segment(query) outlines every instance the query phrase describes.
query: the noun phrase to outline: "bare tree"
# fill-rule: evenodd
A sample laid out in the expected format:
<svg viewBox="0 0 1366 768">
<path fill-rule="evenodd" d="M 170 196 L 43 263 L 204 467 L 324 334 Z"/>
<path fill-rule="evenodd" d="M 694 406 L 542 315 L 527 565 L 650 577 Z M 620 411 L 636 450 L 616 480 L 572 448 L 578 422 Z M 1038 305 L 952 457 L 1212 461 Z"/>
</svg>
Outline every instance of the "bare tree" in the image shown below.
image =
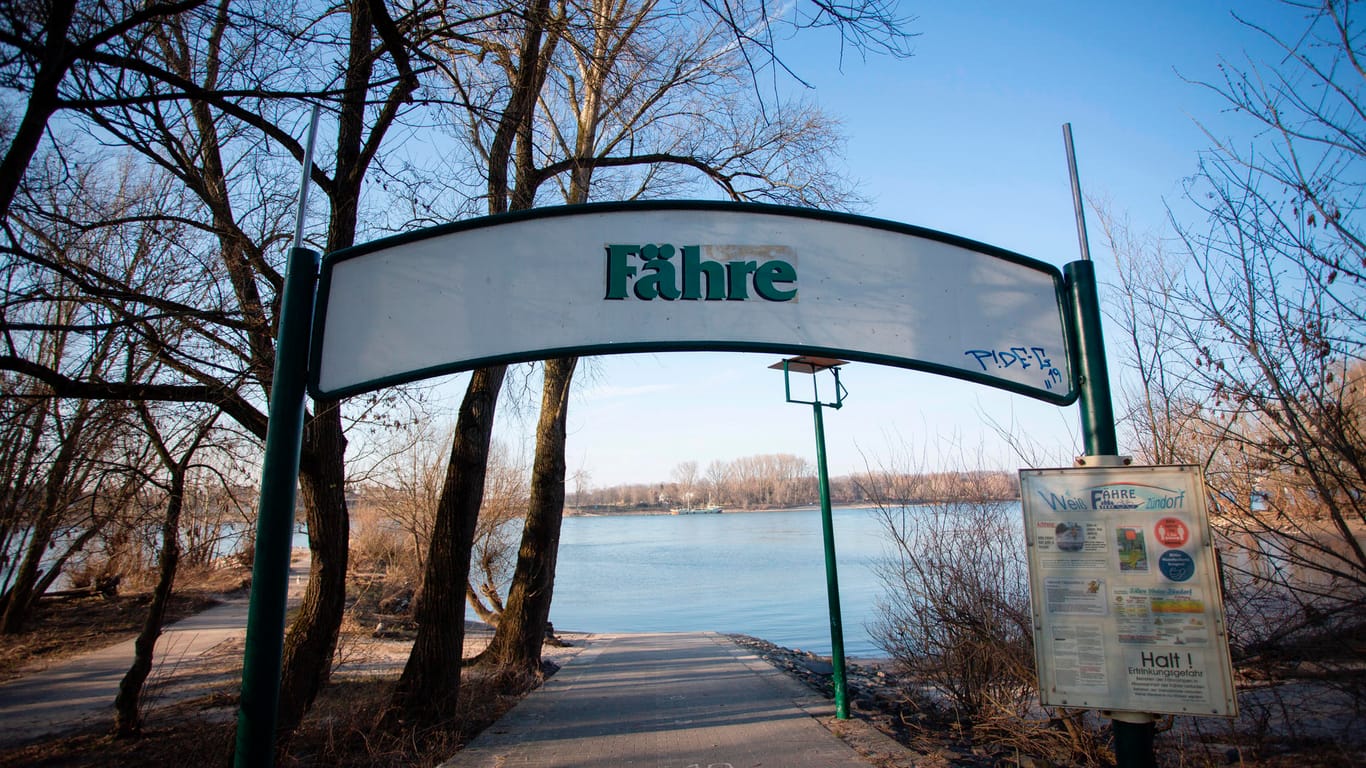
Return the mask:
<svg viewBox="0 0 1366 768">
<path fill-rule="evenodd" d="M 219 413 L 209 409 L 181 425 L 182 431 L 170 439 L 145 402 L 135 405 L 147 436 L 166 473 L 164 484 L 158 483 L 166 493 L 166 505 L 161 527 L 161 543 L 158 561 L 158 579 L 149 604 L 145 621 L 135 641 L 134 661 L 120 682 L 115 702 L 115 735 L 132 736 L 142 731 L 141 701 L 144 684 L 152 668 L 155 643 L 161 632 L 166 609 L 170 600 L 180 558 L 180 521 L 186 494 L 186 481 L 196 454 L 212 431 Z"/>
<path fill-rule="evenodd" d="M 695 504 L 700 475 L 698 462 L 694 461 L 685 461 L 675 466 L 671 474 L 678 487 L 678 495 L 682 503 L 686 505 Z"/>
<path fill-rule="evenodd" d="M 482 501 L 496 405 L 506 374 L 506 365 L 474 370 L 459 409 L 445 480 L 438 503 L 432 546 L 413 613 L 420 629 L 393 695 L 394 712 L 417 722 L 434 722 L 452 711 L 459 694 L 464 636 L 464 608 L 467 597 L 471 552 L 480 505 Z M 494 42 L 488 49 L 512 81 L 498 110 L 463 99 L 474 122 L 470 135 L 479 155 L 486 160 L 486 188 L 489 213 L 495 214 L 529 207 L 534 199 L 520 183 L 513 189 L 508 173 L 516 138 L 530 133 L 536 95 L 545 79 L 548 56 L 556 38 L 550 27 L 550 6 L 545 0 L 533 0 L 509 41 Z M 495 31 L 504 17 L 496 15 L 486 21 Z M 459 72 L 451 72 L 453 81 L 459 86 Z"/>
<path fill-rule="evenodd" d="M 531 207 L 548 184 L 571 202 L 587 200 L 595 172 L 606 198 L 671 193 L 696 183 L 730 197 L 831 205 L 851 194 L 822 160 L 836 144 L 832 123 L 802 105 L 747 105 L 746 98 L 775 67 L 780 27 L 837 26 L 858 47 L 898 49 L 905 37 L 890 7 L 871 1 L 838 7 L 815 3 L 793 16 L 771 17 L 765 5 L 624 8 L 556 5 L 536 0 L 522 7 L 409 4 L 396 14 L 379 0 L 279 8 L 256 0 L 139 4 L 56 1 L 40 8 L 21 6 L 0 18 L 0 85 L 19 95 L 26 111 L 6 150 L 0 187 L 6 255 L 28 282 L 12 281 L 0 327 L 8 336 L 0 366 L 55 403 L 187 402 L 212 404 L 257 438 L 265 433 L 264 403 L 270 392 L 293 169 L 303 156 L 297 121 L 301 100 L 327 104 L 330 140 L 308 173 L 325 197 L 328 219 L 322 246 L 331 252 L 352 245 L 369 224 L 360 194 L 367 182 L 398 172 L 385 164 L 386 137 L 404 118 L 450 92 L 467 120 L 469 154 L 485 172 L 481 190 L 489 214 Z M 312 579 L 285 646 L 281 728 L 294 728 L 327 676 L 342 614 L 347 556 L 345 433 L 340 402 L 315 402 L 307 418 L 300 484 L 313 554 Z M 459 418 L 423 584 L 465 585 L 495 406 L 506 371 L 493 367 L 475 373 Z M 465 589 L 423 588 L 417 607 L 420 626 L 440 637 L 420 639 L 398 698 L 443 712 L 457 690 L 461 623 Z M 102 315 L 97 322 L 60 325 L 90 351 L 106 336 L 135 344 L 142 358 L 108 350 L 123 366 L 115 376 L 59 363 L 14 337 L 28 332 L 14 302 L 61 305 L 43 289 L 54 276 Z M 66 204 L 96 185 L 86 173 L 96 144 L 120 147 L 123 161 L 183 193 L 165 210 L 113 216 Z M 60 226 L 126 238 L 133 244 L 113 262 L 50 256 L 44 237 Z M 545 488 L 532 492 L 551 532 L 563 505 L 563 472 L 548 455 L 561 451 L 553 427 L 547 434 Z M 451 90 L 422 94 L 422 66 L 443 66 Z M 651 22 L 611 30 L 593 15 L 607 10 Z M 547 384 L 566 396 L 575 366 L 569 360 Z M 374 221 L 395 226 L 394 215 L 375 213 Z M 52 121 L 58 108 L 72 113 L 69 121 Z M 706 118 L 689 128 L 687 114 Z M 152 245 L 166 242 L 164 259 Z"/>
<path fill-rule="evenodd" d="M 47 3 L 11 8 L 0 14 L 0 88 L 27 94 L 22 117 L 14 128 L 0 163 L 0 220 L 5 219 L 30 163 L 38 152 L 50 120 L 59 110 L 73 106 L 62 94 L 63 82 L 74 67 L 129 54 L 119 44 L 165 18 L 192 11 L 204 4 L 206 0 L 183 0 L 167 2 L 83 2 L 79 0 L 55 0 Z"/>
<path fill-rule="evenodd" d="M 531 673 L 539 673 L 541 647 L 545 637 L 553 590 L 564 499 L 565 457 L 563 451 L 570 385 L 577 358 L 546 360 L 541 413 L 536 432 L 537 448 L 532 469 L 530 495 L 516 566 L 506 605 L 492 640 L 482 656 L 486 661 L 504 668 Z"/>
<path fill-rule="evenodd" d="M 390 440 L 402 443 L 392 449 L 388 458 L 374 473 L 375 481 L 365 486 L 365 496 L 383 519 L 398 524 L 410 546 L 410 555 L 418 574 L 422 572 L 432 535 L 433 520 L 444 474 L 445 446 L 450 441 L 451 429 L 449 424 L 432 423 L 426 419 L 417 419 L 411 429 L 390 436 Z"/>
<path fill-rule="evenodd" d="M 106 271 L 64 268 L 86 297 L 132 296 L 139 302 L 116 318 L 151 344 L 166 340 L 154 319 L 173 317 L 194 331 L 160 347 L 165 370 L 160 381 L 92 380 L 13 354 L 3 359 L 3 367 L 34 378 L 65 397 L 208 402 L 220 407 L 256 436 L 264 435 L 263 399 L 270 392 L 276 315 L 283 278 L 277 266 L 285 240 L 292 172 L 282 172 L 302 159 L 303 147 L 290 123 L 301 97 L 330 103 L 337 139 L 323 152 L 333 169 L 327 173 L 322 161 L 308 170 L 327 198 L 329 216 L 325 247 L 332 251 L 352 244 L 363 224 L 360 191 L 390 129 L 404 114 L 419 83 L 411 58 L 449 18 L 434 4 L 411 6 L 396 20 L 384 3 L 364 0 L 336 9 L 307 5 L 284 15 L 272 3 L 222 2 L 206 13 L 187 12 L 199 4 L 136 6 L 137 23 L 110 23 L 96 46 L 66 45 L 61 54 L 81 53 L 82 66 L 62 70 L 62 106 L 81 113 L 71 134 L 47 136 L 62 147 L 59 160 L 79 146 L 79 129 L 90 127 L 180 183 L 194 197 L 197 207 L 182 218 L 164 216 L 204 235 L 190 240 L 182 268 L 202 272 L 180 283 L 169 277 L 151 292 L 134 290 Z M 286 644 L 281 722 L 285 732 L 295 726 L 326 677 L 342 614 L 347 542 L 343 424 L 339 402 L 315 403 L 307 423 L 301 478 L 314 560 L 309 589 Z M 37 57 L 30 33 L 23 41 L 0 41 L 20 48 L 10 63 L 19 68 Z M 59 25 L 48 25 L 55 48 L 71 42 Z M 49 270 L 59 266 L 36 259 L 29 248 L 20 257 Z"/>
<path fill-rule="evenodd" d="M 733 473 L 729 463 L 718 460 L 713 460 L 708 465 L 706 471 L 706 483 L 710 497 L 718 501 L 724 501 L 728 503 L 733 503 L 732 499 L 728 494 Z"/>
<path fill-rule="evenodd" d="M 598 173 L 610 169 L 633 169 L 615 180 L 613 197 L 636 196 L 660 189 L 662 169 L 685 169 L 735 199 L 756 198 L 778 189 L 790 190 L 789 200 L 812 200 L 817 191 L 832 189 L 833 174 L 802 177 L 830 147 L 831 125 L 796 107 L 783 114 L 807 116 L 794 122 L 756 119 L 753 111 L 737 111 L 733 83 L 752 83 L 754 52 L 773 59 L 768 19 L 762 7 L 706 8 L 698 24 L 685 13 L 662 13 L 653 3 L 640 7 L 534 2 L 508 31 L 495 27 L 506 19 L 493 19 L 489 35 L 460 38 L 462 50 L 479 49 L 487 56 L 486 68 L 449 72 L 477 155 L 488 166 L 488 206 L 493 213 L 532 207 L 543 184 L 554 179 L 568 203 L 588 201 Z M 554 560 L 564 499 L 563 421 L 575 359 L 547 363 L 543 408 L 532 479 L 531 502 L 507 608 L 485 657 L 535 674 L 553 589 Z M 430 613 L 420 605 L 419 636 L 395 699 L 415 717 L 436 717 L 454 697 L 459 675 L 450 671 L 462 644 L 463 611 L 447 598 L 433 596 Z M 447 476 L 466 486 L 461 505 L 448 507 L 458 521 L 443 524 L 461 546 L 440 559 L 433 553 L 428 562 L 446 574 L 450 592 L 467 592 L 468 543 L 482 482 L 464 475 L 482 470 L 478 447 L 487 453 L 487 427 L 471 449 L 454 444 L 451 453 L 471 460 Z M 492 402 L 475 384 L 491 389 L 495 399 L 503 370 L 477 371 L 466 397 Z M 688 130 L 688 117 L 716 116 L 706 130 Z M 704 96 L 709 103 L 705 111 L 687 100 Z M 492 406 L 467 411 L 492 419 Z M 429 573 L 424 594 L 433 591 L 437 573 Z M 866 20 L 867 6 L 858 6 L 851 17 Z M 812 21 L 829 18 L 819 6 Z M 796 156 L 798 147 L 810 151 L 805 160 Z"/>
<path fill-rule="evenodd" d="M 126 479 L 105 471 L 123 427 L 120 409 L 86 401 L 55 401 L 43 393 L 29 394 L 30 399 L 44 401 L 37 406 L 42 419 L 24 423 L 16 435 L 25 451 L 16 470 L 28 465 L 29 477 L 10 479 L 13 495 L 7 528 L 13 548 L 6 553 L 13 565 L 5 591 L 0 596 L 0 632 L 15 633 L 22 631 L 36 601 L 59 576 L 67 560 L 82 549 L 108 521 L 100 496 L 126 497 Z M 101 487 L 110 482 L 125 493 Z"/>
<path fill-rule="evenodd" d="M 467 593 L 469 603 L 480 619 L 496 627 L 505 609 L 503 595 L 512 574 L 522 519 L 529 504 L 529 469 L 524 462 L 515 458 L 507 448 L 495 443 L 491 450 L 483 499 L 473 542 L 471 578 Z"/>
<path fill-rule="evenodd" d="M 136 219 L 163 199 L 131 173 L 117 174 L 112 184 L 96 184 L 94 172 L 67 175 L 65 185 L 44 185 L 41 197 L 22 200 L 11 218 L 4 301 L 5 359 L 22 360 L 65 377 L 112 378 L 143 373 L 150 363 L 145 353 L 134 350 L 117 319 L 135 300 L 123 294 L 92 302 L 78 275 L 98 269 L 125 286 L 141 287 L 148 276 L 149 254 L 174 236 L 174 227 L 160 234 L 151 227 L 90 227 L 78 223 L 83 214 Z M 96 535 L 109 518 L 99 513 L 101 491 L 109 500 L 134 490 L 140 483 L 120 473 L 137 451 L 121 442 L 131 430 L 126 403 L 66 397 L 45 381 L 17 377 L 4 394 L 11 439 L 4 467 L 14 473 L 5 479 L 8 541 L 14 545 L 13 531 L 23 531 L 25 546 L 4 596 L 3 632 L 21 628 L 35 599 L 56 579 L 67 559 Z M 64 200 L 65 193 L 84 192 L 78 200 Z M 65 549 L 54 557 L 52 548 Z"/>
<path fill-rule="evenodd" d="M 585 494 L 591 492 L 592 488 L 591 484 L 592 478 L 591 473 L 585 468 L 581 467 L 572 474 L 575 491 L 575 506 L 581 506 L 585 503 L 584 498 Z"/>
<path fill-rule="evenodd" d="M 1340 621 L 1357 623 L 1366 593 L 1366 446 L 1361 395 L 1366 299 L 1359 178 L 1366 155 L 1361 40 L 1346 3 L 1303 4 L 1305 28 L 1287 36 L 1246 23 L 1247 28 L 1280 50 L 1274 63 L 1224 62 L 1218 81 L 1201 83 L 1257 131 L 1248 145 L 1218 139 L 1189 185 L 1186 197 L 1204 213 L 1204 222 L 1178 223 L 1180 252 L 1170 261 L 1153 248 L 1134 243 L 1123 226 L 1108 227 L 1120 260 L 1126 303 L 1119 310 L 1141 378 L 1130 408 L 1141 447 L 1155 460 L 1193 461 L 1206 467 L 1214 521 L 1224 543 L 1234 619 L 1271 604 L 1272 615 L 1236 625 L 1250 643 Z"/>
<path fill-rule="evenodd" d="M 634 196 L 657 194 L 673 170 L 686 170 L 733 199 L 775 199 L 797 204 L 848 205 L 852 196 L 826 163 L 835 135 L 818 111 L 789 104 L 772 120 L 759 120 L 743 101 L 747 83 L 739 52 L 722 30 L 727 29 L 724 19 L 690 29 L 650 4 L 634 8 L 599 1 L 562 6 L 564 32 L 543 91 L 539 94 L 541 123 L 552 140 L 545 144 L 521 142 L 518 157 L 519 190 L 530 184 L 532 194 L 544 180 L 557 179 L 566 203 L 587 202 L 599 186 Z M 539 668 L 541 646 L 553 596 L 555 561 L 564 502 L 564 440 L 569 388 L 577 359 L 548 361 L 532 478 L 531 499 L 506 613 L 482 658 L 505 667 L 533 673 Z M 710 102 L 709 111 L 686 110 L 682 123 L 674 110 L 700 99 Z M 614 170 L 628 175 L 607 176 Z"/>
</svg>

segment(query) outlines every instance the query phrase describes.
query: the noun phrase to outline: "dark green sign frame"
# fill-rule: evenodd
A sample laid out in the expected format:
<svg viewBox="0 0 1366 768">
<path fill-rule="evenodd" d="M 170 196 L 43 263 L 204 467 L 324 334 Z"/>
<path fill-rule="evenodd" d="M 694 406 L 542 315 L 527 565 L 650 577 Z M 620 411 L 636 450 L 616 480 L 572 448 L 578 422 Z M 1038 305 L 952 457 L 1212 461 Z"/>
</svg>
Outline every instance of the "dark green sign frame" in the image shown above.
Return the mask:
<svg viewBox="0 0 1366 768">
<path fill-rule="evenodd" d="M 1071 328 L 1063 275 L 1055 266 L 1014 252 L 947 233 L 864 216 L 774 205 L 704 201 L 648 201 L 549 207 L 461 221 L 373 241 L 323 256 L 309 358 L 309 392 L 316 398 L 336 398 L 490 365 L 509 364 L 557 357 L 679 351 L 733 351 L 842 357 L 848 360 L 924 371 L 1010 391 L 1057 405 L 1070 405 L 1078 398 Z M 333 292 L 334 272 L 346 262 L 391 249 L 457 233 L 506 228 L 519 223 L 609 213 L 646 214 L 654 212 L 682 212 L 702 217 L 719 213 L 763 214 L 788 218 L 796 223 L 820 222 L 880 231 L 953 246 L 1042 274 L 1053 283 L 1054 309 L 1040 308 L 1040 312 L 1055 312 L 1067 349 L 1053 353 L 1067 361 L 1067 373 L 1056 391 L 1048 391 L 989 374 L 984 363 L 981 373 L 932 361 L 853 348 L 773 341 L 757 342 L 740 339 L 701 339 L 549 344 L 454 360 L 442 360 L 413 369 L 328 387 L 320 380 L 325 356 L 323 346 L 329 330 L 327 320 Z M 452 253 L 451 260 L 461 259 L 461 255 Z"/>
</svg>

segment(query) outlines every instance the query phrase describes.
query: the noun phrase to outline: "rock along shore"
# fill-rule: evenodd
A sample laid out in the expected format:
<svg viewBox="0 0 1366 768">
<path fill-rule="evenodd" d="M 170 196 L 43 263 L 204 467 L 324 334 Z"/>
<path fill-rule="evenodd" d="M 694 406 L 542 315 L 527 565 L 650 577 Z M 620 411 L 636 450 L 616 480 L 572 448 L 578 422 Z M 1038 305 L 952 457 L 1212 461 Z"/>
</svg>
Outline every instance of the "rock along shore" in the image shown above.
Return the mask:
<svg viewBox="0 0 1366 768">
<path fill-rule="evenodd" d="M 1029 758 L 1003 756 L 974 746 L 961 734 L 943 729 L 912 700 L 911 691 L 926 692 L 923 684 L 898 674 L 892 660 L 846 660 L 845 670 L 851 717 L 866 721 L 917 755 L 913 764 L 918 768 L 978 768 L 1035 765 Z M 732 641 L 756 654 L 761 659 L 801 681 L 825 697 L 833 699 L 833 666 L 830 658 L 798 649 L 788 649 L 749 635 L 729 634 Z"/>
</svg>

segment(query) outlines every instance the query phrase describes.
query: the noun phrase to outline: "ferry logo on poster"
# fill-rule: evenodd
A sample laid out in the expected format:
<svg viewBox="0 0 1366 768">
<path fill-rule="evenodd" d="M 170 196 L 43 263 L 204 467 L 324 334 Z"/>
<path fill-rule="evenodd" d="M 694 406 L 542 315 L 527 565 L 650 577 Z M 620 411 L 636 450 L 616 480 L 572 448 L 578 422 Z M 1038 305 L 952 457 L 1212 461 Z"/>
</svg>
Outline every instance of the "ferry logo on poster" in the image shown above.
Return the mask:
<svg viewBox="0 0 1366 768">
<path fill-rule="evenodd" d="M 1147 510 L 1180 509 L 1185 508 L 1185 490 L 1168 488 L 1127 481 L 1105 483 L 1091 487 L 1088 491 L 1092 510 Z"/>
</svg>

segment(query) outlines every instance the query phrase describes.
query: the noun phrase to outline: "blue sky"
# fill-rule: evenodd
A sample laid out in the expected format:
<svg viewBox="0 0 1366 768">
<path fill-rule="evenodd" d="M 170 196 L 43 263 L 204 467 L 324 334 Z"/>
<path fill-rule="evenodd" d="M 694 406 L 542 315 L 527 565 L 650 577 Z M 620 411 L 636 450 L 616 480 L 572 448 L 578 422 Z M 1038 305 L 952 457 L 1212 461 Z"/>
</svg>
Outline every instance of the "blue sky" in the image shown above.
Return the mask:
<svg viewBox="0 0 1366 768">
<path fill-rule="evenodd" d="M 908 4 L 918 36 L 912 59 L 858 58 L 816 37 L 791 41 L 787 52 L 796 70 L 816 88 L 806 94 L 843 122 L 848 138 L 846 164 L 873 203 L 861 213 L 967 236 L 1060 266 L 1079 257 L 1061 125 L 1072 123 L 1084 192 L 1107 203 L 1141 231 L 1165 232 L 1168 204 L 1181 214 L 1181 181 L 1194 172 L 1199 152 L 1212 144 L 1200 123 L 1219 136 L 1250 137 L 1210 92 L 1182 80 L 1215 78 L 1220 57 L 1235 62 L 1272 55 L 1265 41 L 1231 17 L 1231 9 L 1290 38 L 1301 32 L 1300 11 L 1269 2 L 1054 2 L 1031 3 L 936 2 Z M 765 367 L 779 356 L 693 353 L 599 358 L 579 375 L 570 413 L 568 471 L 586 470 L 593 486 L 666 481 L 677 463 L 692 460 L 700 464 L 760 453 L 791 453 L 814 458 L 810 408 L 783 403 L 782 374 Z M 1027 398 L 928 374 L 853 364 L 843 374 L 851 395 L 844 409 L 825 418 L 832 474 L 898 463 L 908 448 L 925 454 L 928 469 L 966 463 L 1012 470 L 1022 464 L 989 421 L 1008 428 L 1043 463 L 1067 463 L 1079 449 L 1077 409 L 1052 407 Z M 1089 209 L 1092 251 L 1103 281 L 1111 263 Z M 527 425 L 508 422 L 500 439 L 515 445 Z M 1125 375 L 1115 354 L 1111 355 L 1112 377 Z"/>
</svg>

